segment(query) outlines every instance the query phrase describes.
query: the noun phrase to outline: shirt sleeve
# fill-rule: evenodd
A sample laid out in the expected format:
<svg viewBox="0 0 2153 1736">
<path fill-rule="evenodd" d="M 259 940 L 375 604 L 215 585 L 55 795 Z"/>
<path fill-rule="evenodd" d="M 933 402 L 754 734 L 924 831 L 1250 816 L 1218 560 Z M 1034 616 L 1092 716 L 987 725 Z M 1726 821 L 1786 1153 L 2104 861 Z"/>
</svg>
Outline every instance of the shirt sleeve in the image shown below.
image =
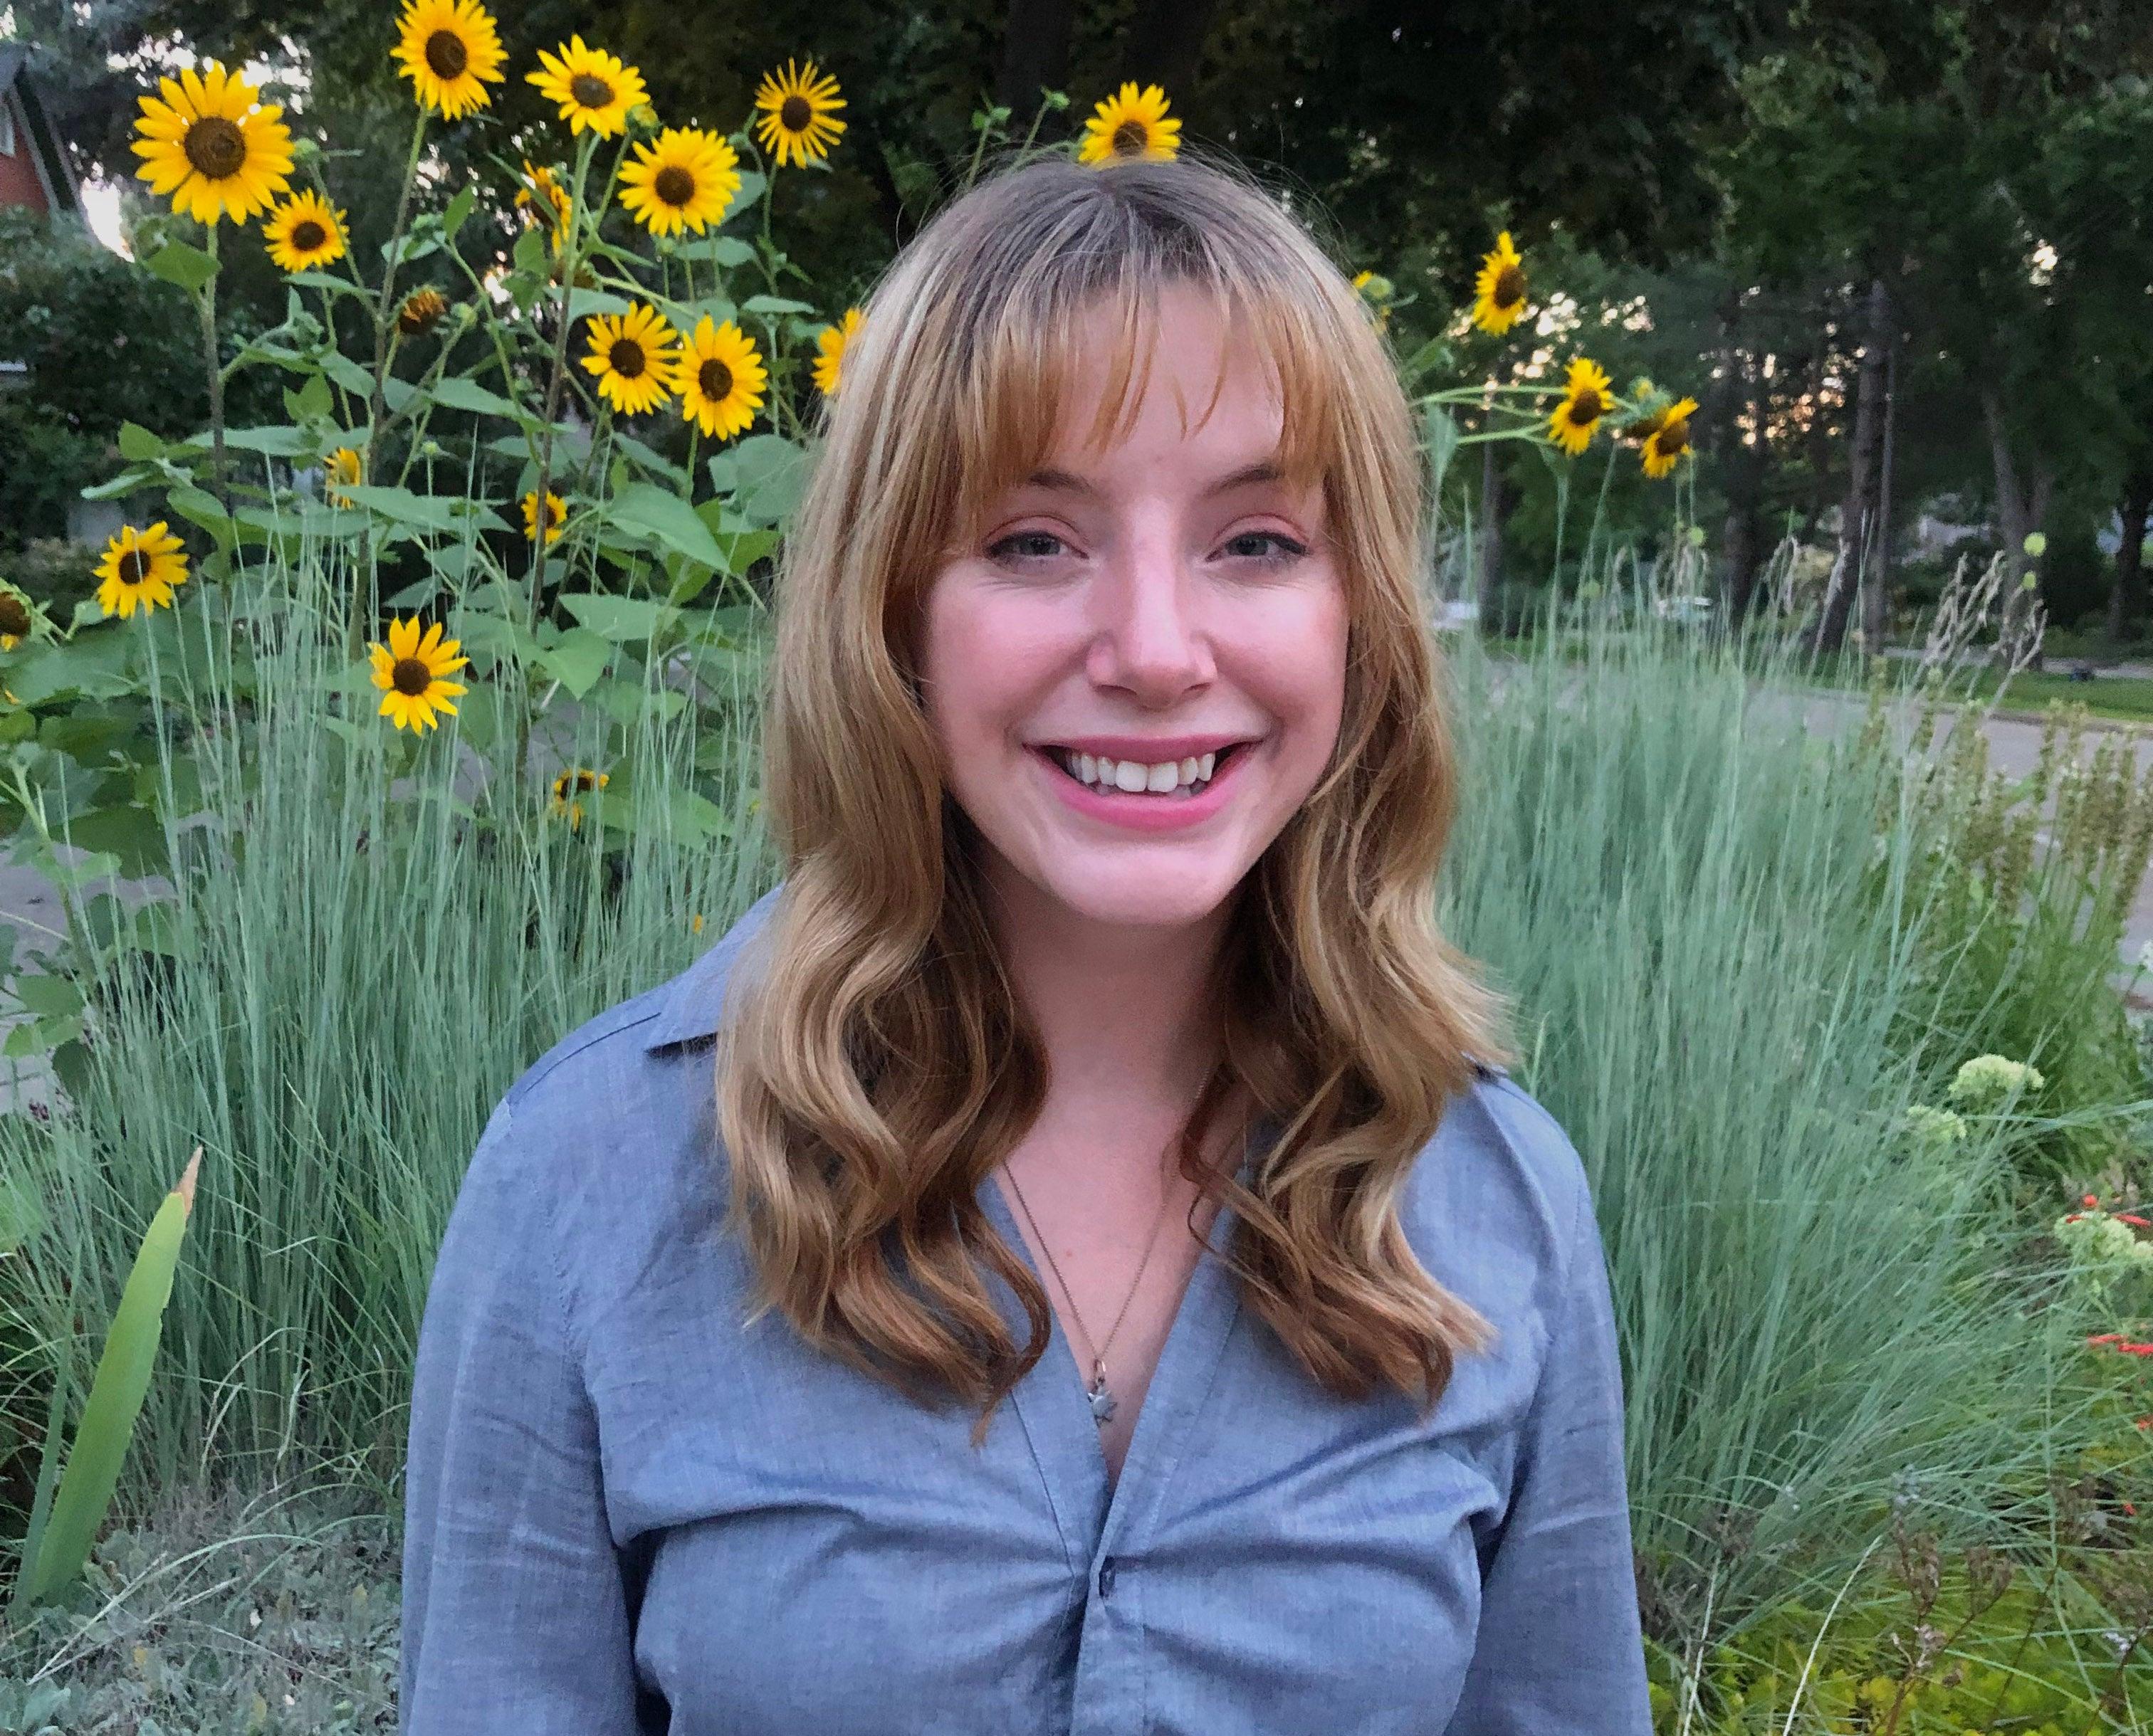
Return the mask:
<svg viewBox="0 0 2153 1736">
<path fill-rule="evenodd" d="M 1586 1190 L 1580 1186 L 1580 1203 L 1540 1379 L 1521 1434 L 1509 1504 L 1491 1543 L 1482 1546 L 1482 1605 L 1474 1654 L 1448 1733 L 1457 1736 L 1650 1736 L 1652 1730 L 1625 1479 L 1621 1376 L 1605 1254 Z"/>
<path fill-rule="evenodd" d="M 423 1317 L 415 1365 L 406 1480 L 400 1725 L 404 1736 L 639 1736 L 626 1586 L 604 1515 L 596 1422 L 572 1341 L 551 1216 L 552 1190 L 519 1150 L 511 1111 L 504 1101 L 486 1127 L 450 1219 Z"/>
</svg>

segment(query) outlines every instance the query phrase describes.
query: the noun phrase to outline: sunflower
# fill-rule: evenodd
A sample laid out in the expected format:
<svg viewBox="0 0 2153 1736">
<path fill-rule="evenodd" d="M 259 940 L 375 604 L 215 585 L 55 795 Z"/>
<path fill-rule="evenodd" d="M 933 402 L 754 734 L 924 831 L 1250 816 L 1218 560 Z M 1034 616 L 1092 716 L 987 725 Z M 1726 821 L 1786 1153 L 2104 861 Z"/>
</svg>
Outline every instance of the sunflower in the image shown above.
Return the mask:
<svg viewBox="0 0 2153 1736">
<path fill-rule="evenodd" d="M 668 129 L 651 145 L 638 145 L 619 175 L 622 203 L 652 234 L 676 236 L 685 227 L 699 233 L 722 219 L 741 185 L 736 153 L 727 141 L 698 129 Z"/>
<path fill-rule="evenodd" d="M 1371 313 L 1379 330 L 1387 329 L 1391 312 L 1390 304 L 1395 293 L 1395 287 L 1392 281 L 1369 270 L 1362 270 L 1351 282 L 1356 296 Z"/>
<path fill-rule="evenodd" d="M 330 263 L 345 255 L 347 213 L 333 208 L 314 190 L 304 190 L 272 207 L 263 221 L 264 241 L 272 261 L 286 272 L 297 272 Z"/>
<path fill-rule="evenodd" d="M 1550 437 L 1573 458 L 1585 450 L 1596 427 L 1611 408 L 1610 377 L 1598 364 L 1580 356 L 1570 363 L 1564 398 L 1553 412 L 1550 422 Z"/>
<path fill-rule="evenodd" d="M 565 245 L 573 214 L 573 201 L 557 178 L 547 167 L 535 166 L 526 158 L 523 167 L 527 185 L 519 188 L 513 201 L 527 226 L 539 221 L 550 222 L 552 227 L 552 250 L 557 255 Z"/>
<path fill-rule="evenodd" d="M 604 51 L 588 48 L 577 34 L 556 53 L 540 50 L 541 70 L 528 73 L 526 79 L 559 106 L 560 118 L 569 122 L 573 135 L 588 129 L 601 138 L 616 136 L 624 130 L 629 112 L 648 103 L 647 89 L 639 72 Z"/>
<path fill-rule="evenodd" d="M 1178 155 L 1180 121 L 1168 115 L 1168 102 L 1159 85 L 1139 86 L 1128 81 L 1113 95 L 1101 100 L 1086 123 L 1085 135 L 1077 154 L 1080 163 L 1102 164 L 1119 160 L 1171 160 Z"/>
<path fill-rule="evenodd" d="M 762 402 L 767 373 L 756 345 L 730 320 L 718 326 L 705 314 L 699 322 L 680 359 L 676 379 L 685 419 L 696 424 L 705 435 L 725 439 L 748 429 Z"/>
<path fill-rule="evenodd" d="M 622 316 L 593 315 L 589 322 L 589 349 L 581 364 L 598 379 L 600 395 L 623 414 L 641 414 L 654 409 L 675 390 L 674 374 L 679 361 L 679 335 L 654 307 L 639 303 Z"/>
<path fill-rule="evenodd" d="M 559 541 L 565 530 L 566 503 L 559 495 L 549 491 L 547 495 L 547 525 L 545 541 L 548 548 Z M 537 491 L 533 490 L 524 495 L 522 503 L 527 539 L 534 539 L 537 533 L 538 509 Z"/>
<path fill-rule="evenodd" d="M 174 589 L 187 579 L 187 561 L 178 538 L 171 534 L 165 521 L 158 521 L 145 531 L 126 525 L 109 541 L 95 571 L 100 583 L 97 596 L 106 617 L 130 617 L 137 607 L 172 607 Z"/>
<path fill-rule="evenodd" d="M 0 581 L 0 652 L 13 650 L 32 630 L 33 620 L 30 602 L 26 594 L 13 585 Z"/>
<path fill-rule="evenodd" d="M 583 815 L 583 804 L 574 798 L 603 789 L 609 782 L 609 774 L 575 766 L 560 774 L 553 779 L 551 812 L 556 816 L 567 818 L 572 830 L 579 830 Z"/>
<path fill-rule="evenodd" d="M 214 60 L 160 80 L 161 98 L 143 95 L 132 150 L 144 160 L 137 172 L 159 195 L 170 197 L 176 211 L 211 226 L 227 215 L 244 223 L 286 189 L 293 164 L 291 138 L 277 104 L 257 105 L 256 88 Z"/>
<path fill-rule="evenodd" d="M 400 302 L 395 318 L 399 334 L 407 338 L 419 338 L 433 330 L 446 315 L 449 303 L 438 289 L 429 287 L 415 290 Z"/>
<path fill-rule="evenodd" d="M 826 397 L 834 397 L 840 387 L 843 358 L 862 327 L 863 317 L 859 307 L 847 308 L 839 324 L 825 328 L 817 337 L 818 354 L 813 363 L 813 378 L 819 391 Z"/>
<path fill-rule="evenodd" d="M 384 692 L 378 714 L 389 717 L 396 728 L 421 730 L 438 725 L 438 713 L 456 713 L 456 707 L 449 701 L 466 688 L 445 678 L 467 665 L 469 659 L 458 654 L 460 641 L 442 638 L 442 626 L 437 622 L 425 629 L 423 641 L 418 617 L 391 621 L 386 647 L 377 642 L 369 645 L 373 684 Z"/>
<path fill-rule="evenodd" d="M 349 495 L 340 490 L 359 485 L 364 482 L 364 461 L 361 452 L 351 447 L 338 447 L 323 460 L 327 500 L 334 506 L 349 508 L 355 504 Z"/>
<path fill-rule="evenodd" d="M 474 0 L 408 0 L 399 23 L 399 39 L 392 54 L 414 84 L 420 104 L 451 120 L 491 104 L 485 84 L 502 82 L 505 54 L 494 19 Z"/>
<path fill-rule="evenodd" d="M 1490 333 L 1499 334 L 1508 330 L 1526 311 L 1527 282 L 1520 256 L 1516 251 L 1508 231 L 1500 233 L 1495 250 L 1484 256 L 1476 282 L 1473 322 Z"/>
<path fill-rule="evenodd" d="M 766 73 L 758 87 L 754 102 L 761 114 L 753 124 L 764 149 L 772 154 L 780 167 L 789 162 L 800 165 L 825 160 L 847 125 L 834 113 L 846 106 L 835 79 L 822 74 L 812 59 L 800 67 L 789 58 L 783 73 Z"/>
<path fill-rule="evenodd" d="M 1663 411 L 1654 413 L 1639 431 L 1643 434 L 1642 465 L 1647 476 L 1658 480 L 1668 475 L 1690 448 L 1687 421 L 1699 406 L 1694 398 L 1685 397 Z"/>
</svg>

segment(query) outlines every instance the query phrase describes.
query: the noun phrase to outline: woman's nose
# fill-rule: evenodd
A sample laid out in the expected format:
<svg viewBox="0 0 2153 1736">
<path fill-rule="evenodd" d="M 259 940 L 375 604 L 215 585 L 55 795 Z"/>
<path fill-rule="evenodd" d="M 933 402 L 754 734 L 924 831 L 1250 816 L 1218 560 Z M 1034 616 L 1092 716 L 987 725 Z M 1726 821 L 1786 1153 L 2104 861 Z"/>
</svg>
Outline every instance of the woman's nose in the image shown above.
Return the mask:
<svg viewBox="0 0 2153 1736">
<path fill-rule="evenodd" d="M 1154 549 L 1116 564 L 1097 588 L 1098 609 L 1088 671 L 1097 684 L 1123 688 L 1148 705 L 1163 705 L 1213 679 L 1214 667 L 1209 633 L 1200 616 L 1200 589 L 1177 556 Z"/>
</svg>

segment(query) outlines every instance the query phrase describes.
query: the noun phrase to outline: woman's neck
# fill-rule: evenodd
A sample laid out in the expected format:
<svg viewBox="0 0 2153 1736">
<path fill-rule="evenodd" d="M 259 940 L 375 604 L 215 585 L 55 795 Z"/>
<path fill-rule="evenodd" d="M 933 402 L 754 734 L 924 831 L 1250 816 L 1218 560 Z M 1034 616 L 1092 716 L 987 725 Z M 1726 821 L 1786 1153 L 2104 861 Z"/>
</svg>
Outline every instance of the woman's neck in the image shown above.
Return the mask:
<svg viewBox="0 0 2153 1736">
<path fill-rule="evenodd" d="M 1126 927 L 1100 923 L 1072 911 L 1020 875 L 989 876 L 985 901 L 1016 991 L 1037 1028 L 1051 1066 L 1052 1096 L 1188 1105 L 1219 1057 L 1214 967 L 1230 914 L 1225 907 L 1184 928 Z"/>
</svg>

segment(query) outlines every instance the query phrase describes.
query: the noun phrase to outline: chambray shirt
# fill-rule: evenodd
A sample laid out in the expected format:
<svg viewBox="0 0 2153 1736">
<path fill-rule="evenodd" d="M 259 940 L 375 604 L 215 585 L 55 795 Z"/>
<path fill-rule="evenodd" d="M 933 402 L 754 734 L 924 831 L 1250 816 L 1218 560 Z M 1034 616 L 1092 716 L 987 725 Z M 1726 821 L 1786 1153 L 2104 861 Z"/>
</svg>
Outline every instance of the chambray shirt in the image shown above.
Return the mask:
<svg viewBox="0 0 2153 1736">
<path fill-rule="evenodd" d="M 1061 1330 L 972 1449 L 973 1409 L 953 1401 L 938 1413 L 804 1345 L 779 1310 L 742 1325 L 751 1281 L 745 1251 L 720 1236 L 725 1164 L 714 1133 L 713 1048 L 725 976 L 768 897 L 686 972 L 584 1024 L 528 1069 L 492 1114 L 453 1211 L 422 1323 L 410 1432 L 401 1706 L 405 1736 L 888 1736 L 893 1732 L 1068 1736 L 1646 1736 L 1650 1730 L 1623 1473 L 1621 1379 L 1603 1251 L 1579 1157 L 1555 1120 L 1499 1069 L 1484 1069 L 1417 1156 L 1401 1205 L 1404 1231 L 1432 1277 L 1479 1307 L 1499 1335 L 1491 1352 L 1463 1358 L 1430 1418 L 1395 1388 L 1346 1403 L 1311 1382 L 1213 1257 L 1199 1259 L 1138 1414 L 1123 1468 L 1110 1479 L 1074 1356 Z M 1014 1252 L 1031 1258 L 996 1180 L 978 1197 Z M 1020 1344 L 1028 1333 L 1012 1290 L 986 1276 Z M 1234 1214 L 1219 1210 L 1209 1247 L 1223 1251 Z"/>
</svg>

